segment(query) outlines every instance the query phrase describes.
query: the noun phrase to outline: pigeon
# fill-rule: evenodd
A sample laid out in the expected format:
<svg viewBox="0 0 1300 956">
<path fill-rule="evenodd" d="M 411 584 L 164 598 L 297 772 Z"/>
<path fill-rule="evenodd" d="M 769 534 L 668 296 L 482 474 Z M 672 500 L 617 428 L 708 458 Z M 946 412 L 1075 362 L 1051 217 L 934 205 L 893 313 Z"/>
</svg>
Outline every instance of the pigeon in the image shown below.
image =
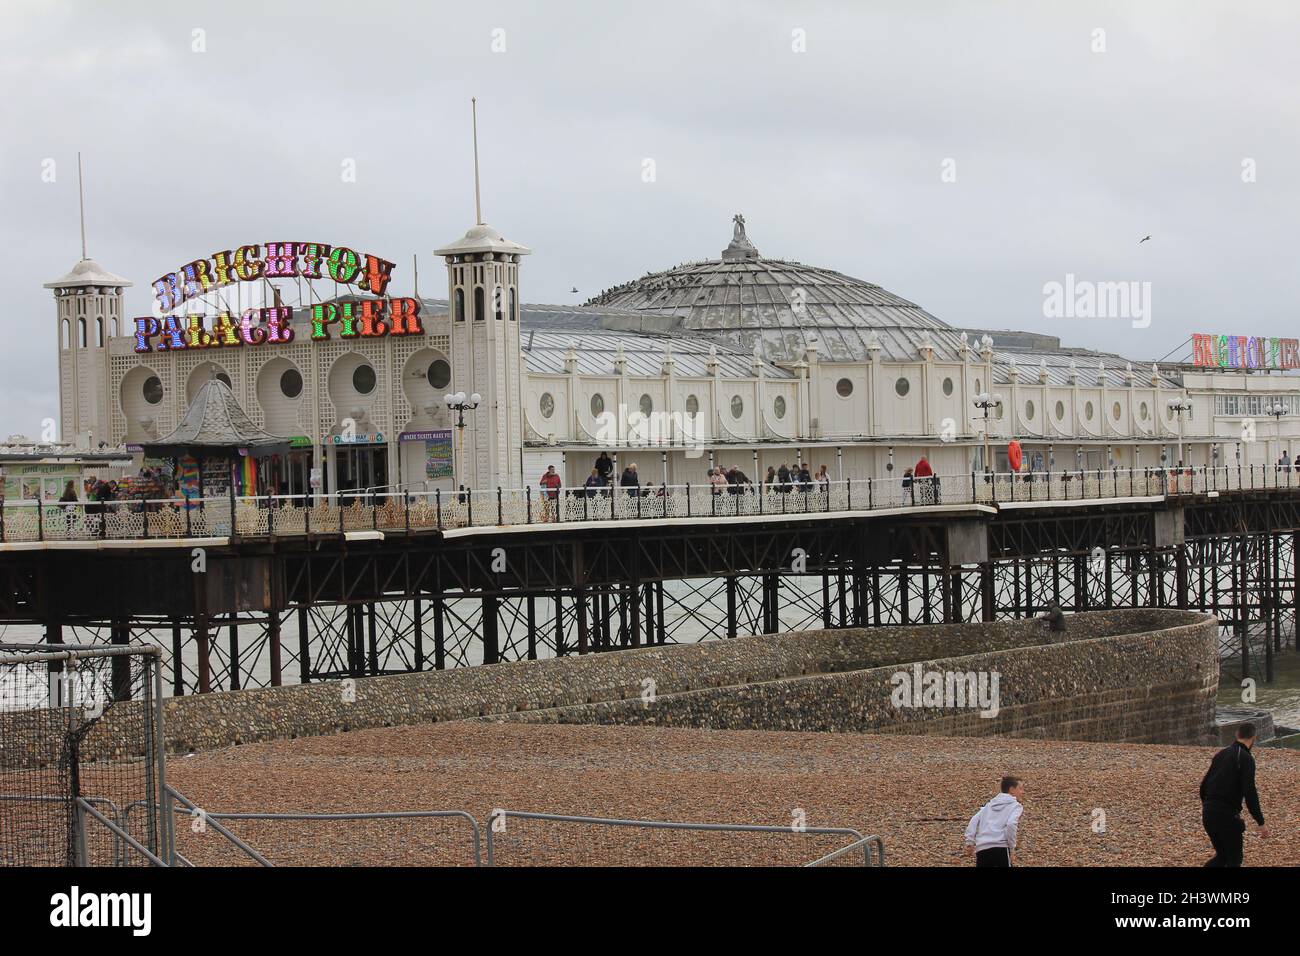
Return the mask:
<svg viewBox="0 0 1300 956">
<path fill-rule="evenodd" d="M 1149 234 L 1142 239 L 1138 243 L 1141 244 L 1151 239 L 1152 238 Z"/>
</svg>

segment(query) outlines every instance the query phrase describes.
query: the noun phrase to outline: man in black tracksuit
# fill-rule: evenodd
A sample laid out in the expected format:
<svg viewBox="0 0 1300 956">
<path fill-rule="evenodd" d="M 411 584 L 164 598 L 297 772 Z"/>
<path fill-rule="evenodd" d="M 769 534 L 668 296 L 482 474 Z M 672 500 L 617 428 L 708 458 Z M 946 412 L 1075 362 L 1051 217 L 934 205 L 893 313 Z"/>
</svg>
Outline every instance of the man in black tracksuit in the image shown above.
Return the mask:
<svg viewBox="0 0 1300 956">
<path fill-rule="evenodd" d="M 1216 754 L 1200 786 L 1203 826 L 1213 845 L 1216 854 L 1204 865 L 1208 867 L 1240 867 L 1243 859 L 1243 840 L 1246 824 L 1241 815 L 1243 802 L 1258 825 L 1261 839 L 1268 836 L 1255 783 L 1255 764 L 1251 751 L 1257 734 L 1252 723 L 1244 723 L 1238 727 L 1236 742 Z"/>
</svg>

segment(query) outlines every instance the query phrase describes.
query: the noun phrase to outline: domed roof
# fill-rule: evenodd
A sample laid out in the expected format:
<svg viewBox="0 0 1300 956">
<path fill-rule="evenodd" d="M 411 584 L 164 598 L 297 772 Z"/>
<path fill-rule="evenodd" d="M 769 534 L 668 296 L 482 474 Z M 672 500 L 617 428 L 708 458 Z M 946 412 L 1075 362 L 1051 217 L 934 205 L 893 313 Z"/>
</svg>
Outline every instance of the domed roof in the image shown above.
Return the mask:
<svg viewBox="0 0 1300 956">
<path fill-rule="evenodd" d="M 811 345 L 823 361 L 854 361 L 871 359 L 872 348 L 878 345 L 882 359 L 914 360 L 921 348 L 932 347 L 937 358 L 956 359 L 961 333 L 916 305 L 874 284 L 827 269 L 762 256 L 746 235 L 743 215 L 735 216 L 733 238 L 718 259 L 695 262 L 651 274 L 602 292 L 587 304 L 682 316 L 685 328 L 733 341 L 747 352 L 757 349 L 767 361 L 790 362 L 804 359 Z"/>
<path fill-rule="evenodd" d="M 98 286 L 122 288 L 131 287 L 133 283 L 129 280 L 109 272 L 93 259 L 83 258 L 65 276 L 44 284 L 44 287 L 49 289 L 88 286 Z"/>
</svg>

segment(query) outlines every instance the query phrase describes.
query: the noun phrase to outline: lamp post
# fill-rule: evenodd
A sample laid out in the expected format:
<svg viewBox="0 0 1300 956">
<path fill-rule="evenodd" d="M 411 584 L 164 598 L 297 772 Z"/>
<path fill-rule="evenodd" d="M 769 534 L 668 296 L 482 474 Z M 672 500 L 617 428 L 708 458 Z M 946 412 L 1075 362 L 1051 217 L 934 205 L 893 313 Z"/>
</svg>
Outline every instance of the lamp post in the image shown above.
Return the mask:
<svg viewBox="0 0 1300 956">
<path fill-rule="evenodd" d="M 990 410 L 998 407 L 1003 403 L 1001 394 L 978 393 L 974 398 L 975 407 L 983 411 L 983 464 L 985 472 L 990 471 L 989 448 L 989 428 L 988 423 Z"/>
<path fill-rule="evenodd" d="M 1178 468 L 1181 470 L 1183 466 L 1183 429 L 1182 416 L 1183 412 L 1192 410 L 1192 405 L 1190 401 L 1183 399 L 1170 399 L 1167 404 L 1170 411 L 1174 412 L 1177 418 L 1178 426 Z"/>
<path fill-rule="evenodd" d="M 468 396 L 463 392 L 444 394 L 444 400 L 449 410 L 456 413 L 455 427 L 459 430 L 460 434 L 456 443 L 456 475 L 455 479 L 460 487 L 464 487 L 460 480 L 464 473 L 460 465 L 460 460 L 463 449 L 463 431 L 465 427 L 465 412 L 474 410 L 478 407 L 482 400 L 480 393 L 474 393 Z"/>
<path fill-rule="evenodd" d="M 1287 406 L 1280 402 L 1274 402 L 1267 405 L 1264 410 L 1266 414 L 1274 417 L 1276 425 L 1276 435 L 1279 446 L 1278 462 L 1281 458 L 1281 445 L 1280 420 L 1289 410 Z"/>
</svg>

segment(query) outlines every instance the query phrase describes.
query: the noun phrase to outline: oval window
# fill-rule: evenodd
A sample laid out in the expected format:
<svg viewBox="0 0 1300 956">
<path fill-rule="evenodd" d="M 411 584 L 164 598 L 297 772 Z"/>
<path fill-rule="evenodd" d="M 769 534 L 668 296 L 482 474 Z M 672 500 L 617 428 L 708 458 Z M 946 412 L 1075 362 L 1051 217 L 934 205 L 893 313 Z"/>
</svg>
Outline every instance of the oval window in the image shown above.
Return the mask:
<svg viewBox="0 0 1300 956">
<path fill-rule="evenodd" d="M 1147 403 L 1143 402 L 1140 406 L 1140 416 L 1143 421 L 1147 420 L 1149 417 L 1149 408 Z"/>
<path fill-rule="evenodd" d="M 1090 421 L 1094 418 L 1094 407 L 1092 402 L 1088 401 L 1085 405 L 1085 418 Z"/>
<path fill-rule="evenodd" d="M 1121 404 L 1118 402 L 1114 402 L 1112 409 L 1112 413 L 1114 421 L 1119 421 L 1122 414 Z"/>
<path fill-rule="evenodd" d="M 373 367 L 364 364 L 358 366 L 354 371 L 352 377 L 352 383 L 355 390 L 361 394 L 369 394 L 375 389 L 376 377 Z"/>
<path fill-rule="evenodd" d="M 699 402 L 697 396 L 693 395 L 687 396 L 686 405 L 686 410 L 688 414 L 695 415 L 699 414 Z"/>
<path fill-rule="evenodd" d="M 430 364 L 426 373 L 427 379 L 432 387 L 439 390 L 446 388 L 449 384 L 451 379 L 450 365 L 445 359 L 435 359 Z"/>
<path fill-rule="evenodd" d="M 647 417 L 652 414 L 654 407 L 652 397 L 648 394 L 643 394 L 640 399 L 639 403 L 639 407 L 641 414 Z"/>
<path fill-rule="evenodd" d="M 744 403 L 742 397 L 738 395 L 732 397 L 730 405 L 730 410 L 734 419 L 740 419 L 744 412 Z"/>
<path fill-rule="evenodd" d="M 1025 414 L 1027 419 L 1034 419 L 1035 407 L 1033 401 L 1026 401 L 1025 406 Z"/>
<path fill-rule="evenodd" d="M 541 394 L 539 405 L 541 413 L 544 418 L 549 419 L 553 416 L 555 408 L 555 403 L 553 395 L 548 392 Z"/>
<path fill-rule="evenodd" d="M 953 392 L 954 388 L 953 380 L 950 378 L 945 378 L 942 385 L 943 393 L 946 396 L 951 396 Z"/>
<path fill-rule="evenodd" d="M 163 389 L 160 380 L 157 376 L 151 376 L 144 382 L 142 390 L 143 396 L 148 404 L 155 405 L 160 403 L 163 397 Z"/>
<path fill-rule="evenodd" d="M 849 397 L 852 393 L 854 389 L 853 382 L 848 378 L 842 378 L 837 381 L 836 388 L 837 394 L 841 397 Z"/>
<path fill-rule="evenodd" d="M 1065 412 L 1063 402 L 1057 400 L 1055 407 L 1055 414 L 1058 421 L 1063 420 Z"/>
<path fill-rule="evenodd" d="M 774 414 L 778 420 L 783 419 L 787 409 L 786 400 L 781 396 L 777 396 L 774 400 L 773 406 Z"/>
<path fill-rule="evenodd" d="M 605 412 L 605 404 L 602 394 L 596 393 L 592 395 L 590 402 L 590 409 L 593 417 L 599 417 Z"/>
<path fill-rule="evenodd" d="M 290 368 L 283 372 L 279 381 L 279 386 L 283 396 L 291 399 L 296 398 L 302 393 L 303 381 L 300 372 L 296 369 Z"/>
<path fill-rule="evenodd" d="M 910 389 L 910 383 L 908 379 L 904 377 L 900 377 L 896 382 L 895 386 L 895 390 L 898 396 L 902 397 L 907 395 Z"/>
</svg>

